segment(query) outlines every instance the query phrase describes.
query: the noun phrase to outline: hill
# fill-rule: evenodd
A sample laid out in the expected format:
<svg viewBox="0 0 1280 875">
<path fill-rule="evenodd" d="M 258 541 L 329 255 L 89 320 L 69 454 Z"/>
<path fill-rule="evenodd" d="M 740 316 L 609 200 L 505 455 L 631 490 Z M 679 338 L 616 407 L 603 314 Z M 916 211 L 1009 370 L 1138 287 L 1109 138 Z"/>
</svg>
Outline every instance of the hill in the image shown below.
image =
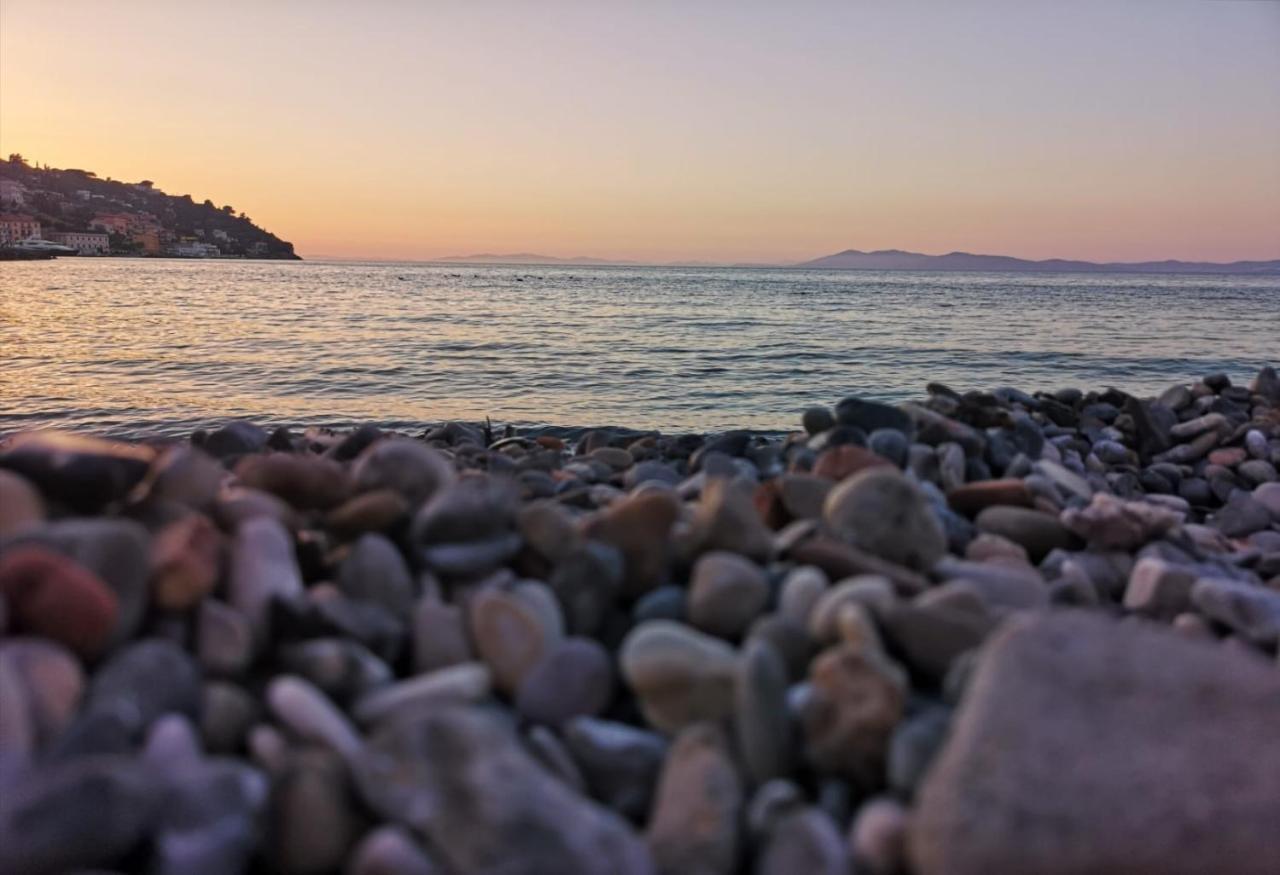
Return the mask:
<svg viewBox="0 0 1280 875">
<path fill-rule="evenodd" d="M 929 255 L 899 250 L 883 250 L 868 252 L 852 249 L 794 265 L 798 268 L 885 270 L 1015 271 L 1022 272 L 1083 272 L 1218 273 L 1280 275 L 1280 260 L 1219 263 L 1170 260 L 1149 262 L 1121 262 L 1099 263 L 1075 260 L 1055 259 L 1035 261 L 1000 255 L 988 255 L 954 252 L 941 255 Z"/>
<path fill-rule="evenodd" d="M 40 221 L 42 232 L 82 232 L 97 229 L 110 231 L 111 254 L 171 254 L 186 249 L 225 256 L 272 259 L 298 259 L 292 244 L 254 224 L 248 216 L 229 205 L 217 207 L 212 200 L 197 201 L 190 195 L 168 195 L 148 180 L 132 183 L 99 178 L 94 172 L 80 169 L 59 169 L 31 166 L 15 154 L 0 162 L 0 181 L 5 181 L 3 211 L 29 215 Z"/>
</svg>

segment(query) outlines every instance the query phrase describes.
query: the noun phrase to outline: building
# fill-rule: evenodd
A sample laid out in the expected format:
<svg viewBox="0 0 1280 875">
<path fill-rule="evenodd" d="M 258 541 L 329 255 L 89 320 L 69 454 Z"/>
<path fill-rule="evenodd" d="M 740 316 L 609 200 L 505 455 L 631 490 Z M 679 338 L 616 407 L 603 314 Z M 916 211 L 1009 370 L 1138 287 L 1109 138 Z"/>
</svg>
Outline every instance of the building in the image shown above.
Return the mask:
<svg viewBox="0 0 1280 875">
<path fill-rule="evenodd" d="M 82 231 L 62 232 L 51 232 L 47 232 L 47 240 L 76 248 L 81 254 L 90 255 L 106 255 L 109 251 L 109 238 L 107 233 Z"/>
<path fill-rule="evenodd" d="M 89 223 L 90 229 L 96 229 L 108 233 L 127 234 L 136 222 L 135 216 L 125 213 L 112 213 L 108 214 L 97 214 Z"/>
<path fill-rule="evenodd" d="M 0 179 L 0 203 L 4 203 L 22 206 L 26 203 L 27 188 L 22 184 L 15 180 L 5 179 Z"/>
<path fill-rule="evenodd" d="M 148 255 L 160 255 L 163 248 L 159 231 L 152 228 L 146 229 L 133 232 L 129 237 L 133 242 L 139 245 L 144 253 Z"/>
<path fill-rule="evenodd" d="M 0 213 L 0 243 L 14 242 L 31 238 L 41 238 L 41 223 L 30 215 L 13 213 Z"/>
<path fill-rule="evenodd" d="M 197 241 L 183 241 L 172 248 L 172 254 L 181 257 L 191 257 L 198 258 L 217 257 L 221 254 L 219 248 L 214 245 Z"/>
</svg>

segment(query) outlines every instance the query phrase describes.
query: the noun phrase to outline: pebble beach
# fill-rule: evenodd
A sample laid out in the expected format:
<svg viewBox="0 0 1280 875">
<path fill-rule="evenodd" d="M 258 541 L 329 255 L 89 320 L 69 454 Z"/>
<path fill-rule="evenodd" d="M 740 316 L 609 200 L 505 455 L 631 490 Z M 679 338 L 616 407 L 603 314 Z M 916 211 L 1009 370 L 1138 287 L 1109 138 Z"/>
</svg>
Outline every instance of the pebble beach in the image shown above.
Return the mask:
<svg viewBox="0 0 1280 875">
<path fill-rule="evenodd" d="M 476 875 L 977 875 L 981 873 L 1277 873 L 1280 859 L 1280 375 L 1270 366 L 1243 382 L 1212 373 L 1148 396 L 1119 390 L 967 391 L 931 382 L 918 400 L 895 405 L 853 396 L 806 410 L 790 434 L 742 430 L 689 435 L 594 428 L 567 438 L 456 421 L 420 430 L 267 428 L 237 420 L 178 439 L 123 441 L 58 430 L 15 433 L 0 443 L 0 873 L 104 872 Z"/>
</svg>

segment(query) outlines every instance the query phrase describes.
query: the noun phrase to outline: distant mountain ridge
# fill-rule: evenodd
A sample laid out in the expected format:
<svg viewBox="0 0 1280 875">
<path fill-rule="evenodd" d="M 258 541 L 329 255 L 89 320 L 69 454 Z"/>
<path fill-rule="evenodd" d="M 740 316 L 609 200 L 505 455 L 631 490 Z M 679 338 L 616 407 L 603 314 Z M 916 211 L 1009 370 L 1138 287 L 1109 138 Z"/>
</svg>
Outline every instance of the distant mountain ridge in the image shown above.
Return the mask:
<svg viewBox="0 0 1280 875">
<path fill-rule="evenodd" d="M 899 250 L 882 250 L 870 252 L 851 249 L 791 266 L 797 268 L 857 269 L 872 270 L 925 270 L 1107 273 L 1112 272 L 1191 273 L 1219 273 L 1267 275 L 1280 274 L 1280 259 L 1261 261 L 1240 261 L 1228 263 L 1194 262 L 1171 260 L 1144 262 L 1117 262 L 1103 263 L 1062 259 L 1030 260 L 1007 256 L 953 252 L 941 255 L 930 255 Z"/>
<path fill-rule="evenodd" d="M 581 256 L 568 258 L 529 253 L 510 253 L 504 254 L 480 253 L 471 255 L 443 257 L 434 260 L 438 262 L 452 263 L 501 264 L 562 264 L 623 265 L 636 263 L 630 261 L 605 259 Z"/>
</svg>

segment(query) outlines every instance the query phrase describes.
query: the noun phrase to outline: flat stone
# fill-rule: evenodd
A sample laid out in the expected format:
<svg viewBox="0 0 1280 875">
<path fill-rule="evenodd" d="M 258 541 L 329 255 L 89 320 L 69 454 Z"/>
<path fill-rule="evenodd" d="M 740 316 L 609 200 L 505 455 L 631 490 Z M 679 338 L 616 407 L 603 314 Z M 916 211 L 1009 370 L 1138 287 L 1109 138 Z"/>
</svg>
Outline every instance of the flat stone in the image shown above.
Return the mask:
<svg viewBox="0 0 1280 875">
<path fill-rule="evenodd" d="M 4 599 L 9 615 L 9 621 L 15 632 L 34 634 L 62 644 L 84 657 L 93 658 L 104 651 L 117 624 L 118 602 L 114 592 L 93 573 L 73 561 L 42 547 L 20 546 L 0 554 L 0 594 Z"/>
<path fill-rule="evenodd" d="M 1083 612 L 1056 612 L 1010 621 L 985 649 L 944 748 L 924 782 L 912 819 L 910 846 L 913 869 L 921 875 L 1008 872 L 1066 873 L 1117 872 L 1171 875 L 1220 871 L 1225 859 L 1239 873 L 1270 873 L 1280 856 L 1280 740 L 1273 728 L 1280 719 L 1280 678 L 1274 668 L 1208 644 L 1190 641 L 1152 624 L 1125 625 Z"/>
<path fill-rule="evenodd" d="M 315 686 L 299 677 L 286 675 L 275 678 L 266 690 L 266 702 L 274 717 L 300 739 L 328 748 L 348 760 L 359 754 L 363 747 L 361 738 L 345 715 Z"/>
<path fill-rule="evenodd" d="M 673 733 L 687 725 L 703 720 L 718 720 L 730 714 L 733 708 L 733 687 L 736 670 L 736 654 L 730 646 L 721 640 L 704 634 L 680 623 L 666 620 L 649 620 L 635 627 L 623 641 L 619 653 L 622 672 L 629 686 L 635 691 L 647 722 L 660 731 Z"/>
<path fill-rule="evenodd" d="M 1222 623 L 1247 640 L 1263 647 L 1269 647 L 1280 641 L 1280 592 L 1263 586 L 1229 580 L 1201 579 L 1190 588 L 1190 601 L 1205 615 Z"/>
<path fill-rule="evenodd" d="M 427 839 L 449 871 L 517 875 L 535 861 L 541 870 L 566 875 L 593 875 L 602 871 L 624 875 L 652 875 L 652 863 L 642 842 L 619 816 L 575 793 L 524 751 L 511 731 L 496 717 L 476 709 L 447 707 L 383 726 L 370 737 L 368 753 L 357 767 L 358 782 L 367 803 L 379 816 L 413 829 Z"/>
<path fill-rule="evenodd" d="M 146 475 L 157 453 L 149 447 L 58 431 L 37 431 L 18 434 L 8 440 L 0 451 L 0 468 L 14 471 L 39 488 L 45 497 L 82 513 L 95 512 L 111 502 L 123 499 Z"/>
<path fill-rule="evenodd" d="M 814 476 L 833 481 L 840 481 L 860 471 L 876 467 L 890 466 L 895 467 L 891 461 L 866 448 L 850 444 L 842 444 L 827 449 L 819 454 L 812 471 Z"/>
<path fill-rule="evenodd" d="M 947 499 L 950 506 L 959 513 L 971 516 L 988 507 L 999 506 L 1032 507 L 1032 494 L 1022 479 L 1008 478 L 967 483 L 956 487 L 947 493 Z"/>
<path fill-rule="evenodd" d="M 975 521 L 979 530 L 1004 537 L 1023 547 L 1032 561 L 1037 563 L 1054 549 L 1067 549 L 1073 545 L 1074 539 L 1071 532 L 1061 524 L 1056 516 L 1027 508 L 1008 506 L 993 506 L 980 511 Z"/>
<path fill-rule="evenodd" d="M 896 468 L 882 467 L 861 472 L 840 483 L 828 496 L 824 509 L 824 520 L 831 529 L 854 546 L 868 551 L 888 561 L 918 570 L 928 570 L 946 551 L 946 538 L 942 527 L 921 490 Z"/>
<path fill-rule="evenodd" d="M 470 704 L 482 701 L 491 694 L 493 683 L 492 672 L 483 664 L 474 662 L 455 665 L 425 673 L 372 690 L 358 698 L 351 710 L 355 719 L 366 726 L 414 714 L 419 711 L 454 704 Z"/>
<path fill-rule="evenodd" d="M 675 740 L 661 772 L 652 814 L 646 837 L 659 873 L 674 875 L 730 875 L 736 870 L 739 842 L 738 825 L 745 793 L 728 751 L 727 741 L 719 727 L 707 722 L 683 728 Z"/>
<path fill-rule="evenodd" d="M 469 605 L 468 615 L 471 638 L 478 654 L 493 672 L 496 686 L 508 695 L 514 695 L 529 672 L 548 653 L 563 634 L 563 624 L 549 623 L 538 609 L 509 590 L 487 589 L 474 596 Z"/>
<path fill-rule="evenodd" d="M 594 716 L 600 714 L 609 703 L 613 692 L 613 672 L 609 652 L 594 640 L 587 638 L 567 638 L 555 644 L 521 681 L 515 705 L 520 714 L 535 722 L 558 726 L 577 716 Z"/>
<path fill-rule="evenodd" d="M 754 618 L 764 609 L 769 597 L 769 586 L 763 570 L 750 560 L 737 554 L 723 551 L 712 551 L 702 555 L 693 568 L 689 592 L 688 609 L 690 622 L 701 630 L 724 638 L 733 639 L 740 637 Z"/>
<path fill-rule="evenodd" d="M 316 455 L 285 452 L 248 455 L 235 466 L 235 475 L 244 486 L 273 494 L 300 510 L 328 510 L 342 503 L 352 488 L 346 470 L 336 462 Z"/>
<path fill-rule="evenodd" d="M 409 503 L 400 493 L 388 488 L 374 490 L 352 497 L 328 512 L 324 519 L 325 528 L 342 538 L 354 537 L 367 532 L 379 532 L 387 530 L 405 517 L 410 509 Z"/>
</svg>

